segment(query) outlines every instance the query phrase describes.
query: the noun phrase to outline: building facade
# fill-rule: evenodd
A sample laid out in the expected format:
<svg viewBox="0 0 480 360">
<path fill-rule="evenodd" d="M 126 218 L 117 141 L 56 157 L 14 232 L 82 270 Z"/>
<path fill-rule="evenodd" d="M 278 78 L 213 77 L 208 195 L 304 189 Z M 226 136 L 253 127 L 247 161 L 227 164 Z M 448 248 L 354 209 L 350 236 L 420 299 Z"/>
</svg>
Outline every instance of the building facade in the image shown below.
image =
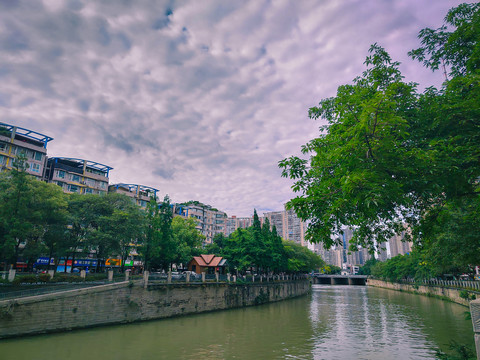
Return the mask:
<svg viewBox="0 0 480 360">
<path fill-rule="evenodd" d="M 268 219 L 272 227 L 275 226 L 277 230 L 277 234 L 283 238 L 283 239 L 293 241 L 303 246 L 307 246 L 308 244 L 305 238 L 306 225 L 296 214 L 293 210 L 283 210 L 285 211 L 271 212 L 264 213 L 264 217 Z"/>
<path fill-rule="evenodd" d="M 231 216 L 233 217 L 229 217 L 224 221 L 226 222 L 225 229 L 225 236 L 228 236 L 234 232 L 239 228 L 245 229 L 253 225 L 253 217 L 241 217 Z"/>
<path fill-rule="evenodd" d="M 180 204 L 175 204 L 174 209 L 174 215 L 178 215 L 193 218 L 197 224 L 197 229 L 205 236 L 204 245 L 209 244 L 213 242 L 213 237 L 217 234 L 225 234 L 226 232 L 225 228 L 227 223 L 227 214 L 209 205 L 203 204 L 197 201 L 193 201 Z"/>
<path fill-rule="evenodd" d="M 121 183 L 117 184 L 113 184 L 108 186 L 108 192 L 117 193 L 125 195 L 131 198 L 134 203 L 140 207 L 144 209 L 149 202 L 152 195 L 156 200 L 158 190 L 154 188 L 142 185 L 134 184 L 128 184 Z"/>
<path fill-rule="evenodd" d="M 114 168 L 95 162 L 81 159 L 54 157 L 48 159 L 45 177 L 48 182 L 58 184 L 65 193 L 94 194 L 102 195 L 107 193 L 109 182 L 109 171 Z"/>
<path fill-rule="evenodd" d="M 27 162 L 27 173 L 34 176 L 39 179 L 43 179 L 45 173 L 47 154 L 47 143 L 54 139 L 34 131 L 16 126 L 0 123 L 0 171 L 13 169 L 13 163 L 16 157 L 21 154 L 25 155 Z"/>
</svg>

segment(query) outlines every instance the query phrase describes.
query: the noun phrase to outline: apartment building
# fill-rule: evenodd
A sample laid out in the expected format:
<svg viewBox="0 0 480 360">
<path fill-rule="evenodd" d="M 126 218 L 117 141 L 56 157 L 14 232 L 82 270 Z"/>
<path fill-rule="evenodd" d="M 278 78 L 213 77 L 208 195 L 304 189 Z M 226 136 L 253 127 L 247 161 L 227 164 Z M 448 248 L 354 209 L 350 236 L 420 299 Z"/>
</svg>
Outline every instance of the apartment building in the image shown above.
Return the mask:
<svg viewBox="0 0 480 360">
<path fill-rule="evenodd" d="M 385 261 L 390 258 L 400 255 L 404 255 L 409 253 L 412 251 L 413 243 L 405 240 L 406 231 L 410 231 L 407 228 L 406 230 L 401 232 L 401 233 L 394 236 L 387 241 L 389 242 L 384 242 L 380 244 L 380 249 L 378 252 L 378 260 Z"/>
<path fill-rule="evenodd" d="M 125 195 L 131 198 L 134 203 L 140 207 L 144 209 L 149 202 L 152 195 L 156 200 L 158 190 L 154 188 L 142 185 L 134 184 L 128 184 L 121 183 L 117 184 L 113 184 L 108 186 L 108 192 L 117 193 Z"/>
<path fill-rule="evenodd" d="M 204 241 L 204 245 L 212 243 L 214 235 L 221 233 L 221 234 L 225 234 L 225 230 L 227 217 L 226 213 L 215 208 L 209 205 L 203 204 L 197 201 L 191 201 L 184 203 L 175 205 L 174 210 L 174 214 L 178 214 L 176 209 L 181 209 L 178 215 L 193 218 L 197 223 L 197 228 L 206 238 Z"/>
<path fill-rule="evenodd" d="M 108 193 L 109 173 L 113 168 L 96 162 L 80 159 L 59 157 L 48 158 L 47 164 L 47 168 L 45 176 L 47 182 L 58 184 L 65 193 L 94 194 L 102 195 Z"/>
<path fill-rule="evenodd" d="M 307 246 L 308 244 L 305 238 L 306 225 L 296 214 L 293 210 L 283 210 L 285 211 L 271 212 L 264 213 L 264 217 L 269 219 L 269 221 L 272 227 L 275 226 L 278 234 L 284 239 L 293 241 L 303 246 Z"/>
<path fill-rule="evenodd" d="M 233 217 L 229 217 L 224 221 L 226 222 L 225 229 L 225 236 L 228 236 L 234 232 L 239 228 L 245 229 L 253 225 L 253 217 L 241 217 L 231 216 Z M 263 219 L 259 219 L 262 221 L 263 223 Z"/>
<path fill-rule="evenodd" d="M 29 174 L 34 176 L 39 179 L 43 178 L 45 171 L 45 167 L 47 155 L 47 145 L 53 138 L 37 132 L 16 126 L 0 123 L 0 171 L 12 169 L 14 160 L 18 155 L 23 153 L 26 157 L 28 166 L 26 170 Z"/>
</svg>

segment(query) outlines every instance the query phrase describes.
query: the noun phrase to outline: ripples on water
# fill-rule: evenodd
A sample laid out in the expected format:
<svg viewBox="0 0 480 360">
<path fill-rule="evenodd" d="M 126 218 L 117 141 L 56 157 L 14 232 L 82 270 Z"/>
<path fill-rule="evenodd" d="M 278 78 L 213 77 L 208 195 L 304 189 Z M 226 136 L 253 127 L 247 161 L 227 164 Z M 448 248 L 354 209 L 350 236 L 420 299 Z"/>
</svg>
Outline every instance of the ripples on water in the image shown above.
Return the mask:
<svg viewBox="0 0 480 360">
<path fill-rule="evenodd" d="M 471 321 L 464 320 L 463 313 L 469 309 L 459 305 L 431 298 L 388 290 L 355 286 L 339 286 L 315 285 L 311 295 L 267 305 L 126 325 L 83 330 L 62 334 L 55 334 L 0 341 L 0 360 L 39 359 L 91 360 L 98 359 L 128 360 L 137 359 L 309 359 L 317 360 L 324 359 L 433 359 L 436 348 L 440 347 L 445 350 L 451 339 L 473 347 L 473 335 Z"/>
</svg>

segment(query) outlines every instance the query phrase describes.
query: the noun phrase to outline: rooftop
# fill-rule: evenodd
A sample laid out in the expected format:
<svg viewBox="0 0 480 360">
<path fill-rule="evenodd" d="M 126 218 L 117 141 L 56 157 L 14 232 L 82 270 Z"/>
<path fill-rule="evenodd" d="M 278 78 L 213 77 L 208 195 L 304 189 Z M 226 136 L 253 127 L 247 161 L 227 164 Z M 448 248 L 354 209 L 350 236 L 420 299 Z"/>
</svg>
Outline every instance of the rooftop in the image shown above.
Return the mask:
<svg viewBox="0 0 480 360">
<path fill-rule="evenodd" d="M 27 129 L 13 125 L 8 124 L 0 122 L 0 130 L 4 130 L 0 134 L 7 131 L 11 134 L 15 130 L 15 138 L 21 140 L 22 137 L 28 139 L 38 142 L 42 143 L 45 147 L 48 142 L 53 140 L 53 138 L 43 134 Z"/>
<path fill-rule="evenodd" d="M 49 159 L 49 161 L 53 161 L 56 163 L 65 163 L 70 166 L 79 168 L 83 167 L 84 162 L 88 168 L 90 168 L 104 172 L 108 173 L 108 171 L 114 169 L 111 167 L 106 165 L 91 161 L 82 159 L 75 158 L 57 157 L 53 157 Z"/>
</svg>

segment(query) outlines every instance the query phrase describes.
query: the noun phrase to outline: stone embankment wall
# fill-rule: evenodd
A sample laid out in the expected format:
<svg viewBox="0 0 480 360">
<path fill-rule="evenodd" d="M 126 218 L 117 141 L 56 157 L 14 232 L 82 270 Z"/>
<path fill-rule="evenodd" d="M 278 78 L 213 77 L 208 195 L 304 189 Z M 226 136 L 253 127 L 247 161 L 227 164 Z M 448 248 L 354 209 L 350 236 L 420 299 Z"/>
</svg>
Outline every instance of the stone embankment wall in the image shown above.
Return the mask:
<svg viewBox="0 0 480 360">
<path fill-rule="evenodd" d="M 310 280 L 298 280 L 267 283 L 249 284 L 208 283 L 202 284 L 169 284 L 149 285 L 145 289 L 140 281 L 136 283 L 128 282 L 98 286 L 89 288 L 8 300 L 0 301 L 0 338 L 4 338 L 22 335 L 46 333 L 111 324 L 128 323 L 210 311 L 243 307 L 282 300 L 306 294 L 310 289 Z"/>
<path fill-rule="evenodd" d="M 460 291 L 465 290 L 460 288 L 452 288 L 436 286 L 428 286 L 422 285 L 406 284 L 394 283 L 380 280 L 372 279 L 367 279 L 367 286 L 371 286 L 418 294 L 441 298 L 447 300 L 451 301 L 464 306 L 469 306 L 469 301 L 461 297 L 460 296 Z M 473 291 L 469 291 L 469 293 L 476 293 Z M 476 297 L 479 297 L 478 292 Z"/>
</svg>

